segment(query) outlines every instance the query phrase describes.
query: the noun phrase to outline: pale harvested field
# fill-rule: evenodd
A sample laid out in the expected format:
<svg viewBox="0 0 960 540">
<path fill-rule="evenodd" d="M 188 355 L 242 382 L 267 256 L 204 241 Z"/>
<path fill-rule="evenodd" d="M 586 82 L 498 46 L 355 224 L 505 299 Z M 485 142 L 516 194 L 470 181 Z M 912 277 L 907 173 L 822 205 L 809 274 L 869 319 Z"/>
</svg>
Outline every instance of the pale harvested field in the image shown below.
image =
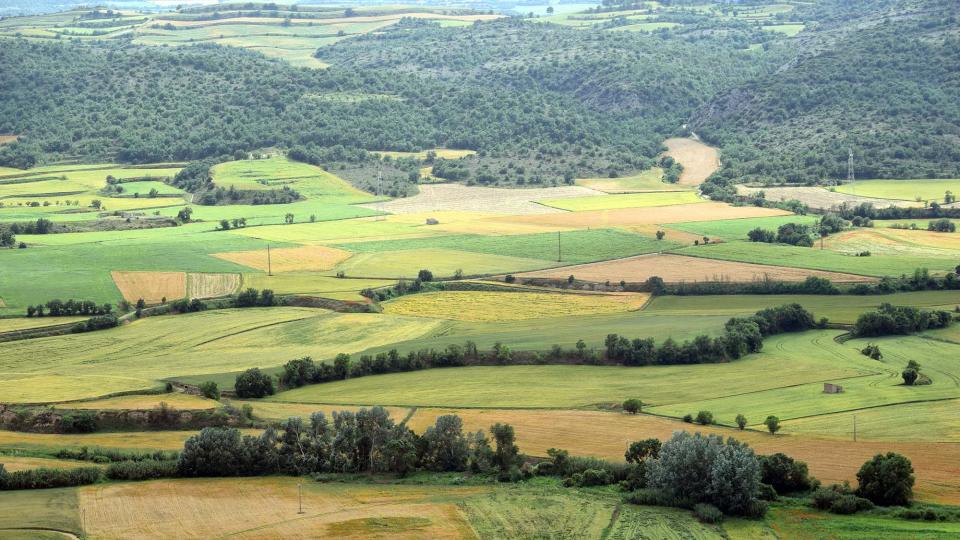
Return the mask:
<svg viewBox="0 0 960 540">
<path fill-rule="evenodd" d="M 958 255 L 957 250 L 960 246 L 957 233 L 941 233 L 920 230 L 916 231 L 904 230 L 864 228 L 855 228 L 827 237 L 824 243 L 826 249 L 842 253 L 851 254 L 867 251 L 874 255 L 889 255 L 898 256 L 954 258 Z"/>
<path fill-rule="evenodd" d="M 328 420 L 332 422 L 332 412 L 337 411 L 348 411 L 357 412 L 362 406 L 334 405 L 321 405 L 305 403 L 289 403 L 269 401 L 247 400 L 231 400 L 230 404 L 238 409 L 247 403 L 253 407 L 253 414 L 258 418 L 281 421 L 293 417 L 300 417 L 307 421 L 314 412 L 322 412 L 326 415 Z M 404 407 L 385 407 L 392 420 L 398 424 L 406 418 L 412 409 Z"/>
<path fill-rule="evenodd" d="M 97 466 L 91 462 L 45 458 L 17 456 L 0 455 L 0 464 L 2 464 L 7 472 L 11 472 L 43 468 L 51 468 L 64 469 Z"/>
<path fill-rule="evenodd" d="M 197 430 L 185 431 L 112 432 L 85 434 L 48 434 L 4 431 L 0 429 L 0 449 L 31 450 L 45 450 L 65 448 L 95 447 L 137 450 L 181 450 L 187 438 L 197 434 Z M 244 434 L 258 435 L 260 430 L 242 430 Z"/>
<path fill-rule="evenodd" d="M 186 297 L 186 274 L 182 272 L 130 272 L 114 271 L 110 273 L 114 281 L 124 298 L 131 302 L 135 302 L 142 298 L 146 303 L 151 304 L 159 303 L 165 298 L 170 301 Z"/>
<path fill-rule="evenodd" d="M 18 137 L 17 135 L 0 135 L 0 145 L 8 144 L 17 141 Z"/>
<path fill-rule="evenodd" d="M 324 246 L 302 246 L 293 248 L 278 248 L 270 250 L 270 264 L 273 272 L 318 271 L 324 271 L 332 269 L 339 263 L 351 257 L 351 252 Z M 268 255 L 266 250 L 227 252 L 213 254 L 213 256 L 265 272 L 268 271 Z"/>
<path fill-rule="evenodd" d="M 358 23 L 399 21 L 403 17 L 422 19 L 463 21 L 467 22 L 493 20 L 503 17 L 503 15 L 478 14 L 474 15 L 447 15 L 432 13 L 409 12 L 387 15 L 358 16 L 324 19 L 307 19 L 299 18 L 285 19 L 281 17 L 235 17 L 216 20 L 170 20 L 160 17 L 156 19 L 164 24 L 170 23 L 174 26 L 183 27 L 211 26 L 222 24 L 236 24 L 243 23 L 265 25 L 280 25 L 287 19 L 293 24 L 307 24 L 322 25 Z"/>
<path fill-rule="evenodd" d="M 800 282 L 811 276 L 822 277 L 837 283 L 876 281 L 868 277 L 830 272 L 706 259 L 668 254 L 651 254 L 603 262 L 543 270 L 520 274 L 521 277 L 540 277 L 561 279 L 573 274 L 578 279 L 599 282 L 612 281 L 642 282 L 653 276 L 658 276 L 669 282 L 689 282 L 712 281 L 747 282 L 767 279 L 779 281 Z"/>
<path fill-rule="evenodd" d="M 708 427 L 686 424 L 676 420 L 647 415 L 632 415 L 594 411 L 503 410 L 449 410 L 420 408 L 407 425 L 419 434 L 441 414 L 458 414 L 464 419 L 464 431 L 488 430 L 493 423 L 506 422 L 514 426 L 521 451 L 534 455 L 545 456 L 547 449 L 553 447 L 566 449 L 573 455 L 592 456 L 621 461 L 629 441 L 652 437 L 666 440 L 676 431 L 684 430 L 731 436 L 746 442 L 760 454 L 784 453 L 808 463 L 811 473 L 825 483 L 848 481 L 856 484 L 856 473 L 864 462 L 878 453 L 892 451 L 902 453 L 912 461 L 917 477 L 915 492 L 920 499 L 950 504 L 960 503 L 960 443 L 887 442 L 863 441 L 856 442 L 820 439 L 787 435 L 772 436 L 765 433 L 712 426 Z"/>
<path fill-rule="evenodd" d="M 699 185 L 719 168 L 720 163 L 718 150 L 699 141 L 688 138 L 671 138 L 663 142 L 669 150 L 665 154 L 672 157 L 684 167 L 679 180 L 679 184 L 686 185 Z"/>
<path fill-rule="evenodd" d="M 474 537 L 456 502 L 467 496 L 489 492 L 489 487 L 420 486 L 391 485 L 387 486 L 303 482 L 303 514 L 298 514 L 298 478 L 288 477 L 238 478 L 164 480 L 86 486 L 79 489 L 79 507 L 85 514 L 87 534 L 95 538 L 307 538 L 430 538 L 449 539 Z"/>
<path fill-rule="evenodd" d="M 219 402 L 194 395 L 178 392 L 164 394 L 146 395 L 132 395 L 115 397 L 96 400 L 55 404 L 54 408 L 80 410 L 149 410 L 158 406 L 162 402 L 173 408 L 180 410 L 207 410 L 221 407 Z"/>
<path fill-rule="evenodd" d="M 187 276 L 188 293 L 190 298 L 215 298 L 229 295 L 235 293 L 239 289 L 241 282 L 241 278 L 239 274 L 229 273 L 189 273 Z"/>
<path fill-rule="evenodd" d="M 790 215 L 791 213 L 783 210 L 750 206 L 737 207 L 717 202 L 701 203 L 669 206 L 576 212 L 564 212 L 536 215 L 500 217 L 490 219 L 512 223 L 535 224 L 574 228 L 604 228 L 705 221 Z"/>
<path fill-rule="evenodd" d="M 414 316 L 476 322 L 485 321 L 524 320 L 577 315 L 615 313 L 640 310 L 650 298 L 648 294 L 586 294 L 515 292 L 447 291 L 404 296 L 384 303 L 383 310 L 386 314 Z"/>
<path fill-rule="evenodd" d="M 870 203 L 879 208 L 886 208 L 891 206 L 904 207 L 915 207 L 922 206 L 922 203 L 866 197 L 837 192 L 832 192 L 825 188 L 809 186 L 791 187 L 773 187 L 755 188 L 737 184 L 737 193 L 743 195 L 750 195 L 763 191 L 767 200 L 776 202 L 796 199 L 812 208 L 829 209 L 845 203 L 852 205 L 858 205 L 862 203 Z"/>
<path fill-rule="evenodd" d="M 398 223 L 413 227 L 417 230 L 424 231 L 419 236 L 423 237 L 438 233 L 458 234 L 505 235 L 535 234 L 540 233 L 573 230 L 569 227 L 521 223 L 510 223 L 500 220 L 501 215 L 489 212 L 461 211 L 438 211 L 409 214 L 388 215 L 383 219 L 388 223 Z M 433 219 L 439 222 L 433 225 L 426 225 L 426 219 Z"/>
<path fill-rule="evenodd" d="M 469 211 L 519 215 L 564 213 L 564 211 L 535 203 L 536 200 L 569 198 L 606 195 L 601 192 L 578 186 L 526 189 L 491 188 L 485 187 L 470 187 L 457 184 L 439 184 L 437 185 L 421 185 L 419 194 L 412 197 L 397 199 L 388 202 L 359 205 L 368 208 L 398 214 L 409 214 L 449 210 L 454 211 Z"/>
</svg>

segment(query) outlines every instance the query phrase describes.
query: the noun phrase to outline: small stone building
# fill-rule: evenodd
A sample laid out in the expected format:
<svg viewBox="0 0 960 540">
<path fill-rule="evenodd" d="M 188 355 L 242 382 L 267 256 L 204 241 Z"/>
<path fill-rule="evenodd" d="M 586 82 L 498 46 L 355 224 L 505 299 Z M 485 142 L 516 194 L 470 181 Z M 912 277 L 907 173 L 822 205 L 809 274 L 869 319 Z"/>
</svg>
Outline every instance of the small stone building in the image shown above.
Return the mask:
<svg viewBox="0 0 960 540">
<path fill-rule="evenodd" d="M 439 221 L 437 219 L 433 218 L 427 218 L 426 221 L 426 225 L 434 225 L 439 224 Z"/>
<path fill-rule="evenodd" d="M 829 394 L 837 394 L 843 392 L 843 386 L 830 383 L 824 383 L 824 387 L 823 392 Z"/>
</svg>

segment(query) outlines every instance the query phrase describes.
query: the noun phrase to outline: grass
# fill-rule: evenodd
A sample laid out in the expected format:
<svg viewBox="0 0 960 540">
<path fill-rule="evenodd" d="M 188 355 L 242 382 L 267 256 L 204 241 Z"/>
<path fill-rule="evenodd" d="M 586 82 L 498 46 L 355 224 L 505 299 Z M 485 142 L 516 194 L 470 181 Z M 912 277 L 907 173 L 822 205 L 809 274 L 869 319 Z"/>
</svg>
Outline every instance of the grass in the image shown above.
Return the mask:
<svg viewBox="0 0 960 540">
<path fill-rule="evenodd" d="M 788 432 L 806 436 L 818 436 L 844 438 L 848 440 L 852 438 L 854 422 L 856 422 L 858 438 L 865 440 L 894 441 L 939 441 L 960 442 L 960 401 L 956 400 L 939 401 L 899 404 L 812 417 L 785 422 L 783 429 Z"/>
<path fill-rule="evenodd" d="M 89 462 L 38 457 L 7 455 L 0 454 L 0 464 L 3 465 L 6 472 L 11 472 L 29 470 L 41 468 L 48 468 L 67 469 L 94 466 Z"/>
<path fill-rule="evenodd" d="M 22 529 L 48 529 L 66 531 L 76 534 L 82 534 L 78 499 L 76 490 L 72 488 L 21 491 L 0 491 L 0 508 L 5 509 L 0 514 L 0 532 L 10 535 L 5 538 L 45 538 L 42 531 L 31 530 L 27 531 Z M 60 534 L 49 538 L 64 538 Z"/>
<path fill-rule="evenodd" d="M 769 355 L 756 355 L 728 364 L 706 364 L 687 366 L 657 366 L 637 368 L 606 366 L 492 366 L 440 369 L 375 376 L 305 387 L 280 393 L 269 399 L 278 401 L 351 404 L 378 403 L 402 406 L 557 408 L 578 408 L 606 402 L 620 402 L 629 397 L 640 397 L 647 403 L 670 404 L 670 409 L 687 409 L 687 403 L 713 396 L 717 398 L 763 390 L 776 390 L 788 386 L 873 373 L 859 352 L 851 351 L 841 363 L 828 354 L 814 355 L 808 347 L 786 351 L 773 358 Z M 833 350 L 826 342 L 834 345 L 828 333 L 815 333 L 805 336 L 804 344 Z"/>
<path fill-rule="evenodd" d="M 395 284 L 395 280 L 357 279 L 343 279 L 311 273 L 286 273 L 269 276 L 264 273 L 249 273 L 243 275 L 243 286 L 261 289 L 268 288 L 279 294 L 296 294 L 348 300 L 365 300 L 358 292 L 367 288 L 376 288 Z"/>
<path fill-rule="evenodd" d="M 783 538 L 794 538 L 800 540 L 827 538 L 839 540 L 853 540 L 865 538 L 888 539 L 909 538 L 919 540 L 930 540 L 957 536 L 960 532 L 960 523 L 949 523 L 909 521 L 867 514 L 844 516 L 814 511 L 805 507 L 789 507 L 787 508 L 774 508 L 767 519 Z"/>
<path fill-rule="evenodd" d="M 319 359 L 330 358 L 341 352 L 352 352 L 418 337 L 430 331 L 439 323 L 434 321 L 376 314 L 343 314 L 308 308 L 270 308 L 258 309 L 208 311 L 193 314 L 147 318 L 113 330 L 5 343 L 0 353 L 0 393 L 7 402 L 55 402 L 97 397 L 116 392 L 157 388 L 161 379 L 190 375 L 206 379 L 208 374 L 238 371 L 253 367 L 279 366 L 291 359 L 308 355 Z"/>
<path fill-rule="evenodd" d="M 560 245 L 560 259 L 566 263 L 577 263 L 618 258 L 662 250 L 665 243 L 643 236 L 613 229 L 593 229 L 566 232 L 503 236 L 455 235 L 430 238 L 339 244 L 341 248 L 356 252 L 371 252 L 394 251 L 425 248 L 434 248 L 466 251 L 491 255 L 518 257 L 548 261 L 558 261 L 558 240 Z"/>
<path fill-rule="evenodd" d="M 72 323 L 88 319 L 86 317 L 63 317 L 41 318 L 24 318 L 0 318 L 0 333 L 37 328 L 56 325 Z"/>
<path fill-rule="evenodd" d="M 918 197 L 925 201 L 935 201 L 942 204 L 947 190 L 956 193 L 960 193 L 960 179 L 939 179 L 932 180 L 859 180 L 852 184 L 844 184 L 833 188 L 838 192 L 867 197 L 887 199 L 913 201 Z"/>
<path fill-rule="evenodd" d="M 538 202 L 547 206 L 570 211 L 583 211 L 608 210 L 626 208 L 639 208 L 697 203 L 704 202 L 696 193 L 689 191 L 670 191 L 668 192 L 634 193 L 617 194 L 602 196 L 581 197 L 543 200 Z"/>
<path fill-rule="evenodd" d="M 589 188 L 610 193 L 624 193 L 658 191 L 683 191 L 685 187 L 678 184 L 671 184 L 663 182 L 663 169 L 655 167 L 631 176 L 615 178 L 589 178 L 576 180 L 576 184 Z"/>
<path fill-rule="evenodd" d="M 403 315 L 466 321 L 486 321 L 523 320 L 576 315 L 587 315 L 639 310 L 649 298 L 648 294 L 611 295 L 541 293 L 521 292 L 494 292 L 452 291 L 407 295 L 383 304 L 385 314 Z"/>
<path fill-rule="evenodd" d="M 155 408 L 162 402 L 178 410 L 209 410 L 221 407 L 219 402 L 199 396 L 180 392 L 171 393 L 140 395 L 127 395 L 103 399 L 56 404 L 55 408 L 74 410 L 147 410 Z"/>
<path fill-rule="evenodd" d="M 552 264 L 544 260 L 473 252 L 454 249 L 430 248 L 419 248 L 394 251 L 357 253 L 336 268 L 350 277 L 385 279 L 416 278 L 420 269 L 430 269 L 436 277 L 453 277 L 458 270 L 468 276 L 506 273 L 541 268 Z"/>
<path fill-rule="evenodd" d="M 268 251 L 264 249 L 252 251 L 214 253 L 215 257 L 230 261 L 250 268 L 266 272 L 271 270 L 278 273 L 304 271 L 323 271 L 330 270 L 338 264 L 351 256 L 350 252 L 323 246 L 300 246 L 302 247 L 279 248 Z"/>
<path fill-rule="evenodd" d="M 706 236 L 712 239 L 722 239 L 727 241 L 738 240 L 746 240 L 748 231 L 758 228 L 770 230 L 775 232 L 779 226 L 789 223 L 799 223 L 812 225 L 818 221 L 818 217 L 810 216 L 787 215 L 783 216 L 737 219 L 697 222 L 677 223 L 669 224 L 671 228 L 701 236 Z"/>
<path fill-rule="evenodd" d="M 933 272 L 942 272 L 952 270 L 956 265 L 956 259 L 915 255 L 873 255 L 869 257 L 859 257 L 838 253 L 833 251 L 783 245 L 747 242 L 731 242 L 684 248 L 675 251 L 679 254 L 726 260 L 840 272 L 879 277 L 912 274 L 916 268 L 927 268 Z"/>
<path fill-rule="evenodd" d="M 646 309 L 646 313 L 664 315 L 724 315 L 735 316 L 751 314 L 761 309 L 792 303 L 799 303 L 814 314 L 817 318 L 826 317 L 832 322 L 852 324 L 861 313 L 874 310 L 882 303 L 933 309 L 953 310 L 955 306 L 960 305 L 960 291 L 920 291 L 885 295 L 856 296 L 852 295 L 822 296 L 818 295 L 728 295 L 706 296 L 661 296 L 654 299 Z"/>
</svg>

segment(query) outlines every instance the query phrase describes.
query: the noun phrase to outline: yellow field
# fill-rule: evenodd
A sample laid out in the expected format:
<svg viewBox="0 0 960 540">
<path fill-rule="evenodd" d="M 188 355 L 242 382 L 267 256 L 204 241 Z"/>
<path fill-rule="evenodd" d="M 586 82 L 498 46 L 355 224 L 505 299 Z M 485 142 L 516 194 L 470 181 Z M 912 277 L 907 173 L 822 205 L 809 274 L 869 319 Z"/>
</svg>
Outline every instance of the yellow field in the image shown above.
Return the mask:
<svg viewBox="0 0 960 540">
<path fill-rule="evenodd" d="M 613 313 L 640 310 L 650 298 L 648 294 L 579 294 L 557 293 L 513 292 L 447 291 L 403 296 L 383 304 L 384 313 L 466 321 L 488 321 L 521 320 L 579 315 Z"/>
<path fill-rule="evenodd" d="M 273 272 L 318 271 L 332 270 L 337 264 L 351 257 L 351 252 L 324 246 L 303 246 L 292 248 L 279 248 L 271 249 L 269 253 L 269 265 L 267 250 L 214 253 L 213 256 L 266 272 L 270 266 Z"/>
<path fill-rule="evenodd" d="M 110 273 L 114 281 L 126 301 L 135 302 L 142 298 L 148 304 L 160 303 L 163 299 L 174 300 L 186 297 L 187 279 L 185 272 L 134 272 L 114 271 Z"/>
<path fill-rule="evenodd" d="M 759 454 L 782 452 L 808 463 L 811 473 L 825 483 L 848 481 L 855 483 L 856 472 L 863 463 L 877 453 L 891 451 L 902 453 L 912 461 L 917 476 L 916 493 L 923 500 L 954 504 L 960 503 L 960 477 L 956 473 L 956 464 L 960 458 L 960 443 L 850 441 L 834 440 L 788 435 L 771 436 L 765 433 L 712 426 L 693 426 L 676 420 L 647 415 L 630 415 L 598 411 L 516 410 L 468 409 L 453 410 L 419 408 L 407 425 L 420 434 L 442 414 L 458 414 L 464 420 L 464 431 L 487 430 L 496 422 L 509 423 L 514 426 L 521 451 L 532 455 L 545 456 L 547 449 L 553 447 L 567 449 L 571 455 L 598 457 L 621 461 L 628 442 L 650 437 L 666 440 L 676 431 L 683 430 L 717 434 L 747 442 Z"/>
<path fill-rule="evenodd" d="M 609 261 L 537 271 L 523 274 L 525 276 L 561 279 L 571 275 L 583 280 L 599 282 L 612 281 L 642 282 L 653 276 L 658 276 L 669 282 L 691 282 L 714 281 L 748 282 L 766 279 L 799 282 L 810 276 L 824 277 L 838 283 L 875 281 L 871 278 L 856 275 L 764 265 L 714 260 L 667 254 L 662 255 L 652 254 Z"/>
<path fill-rule="evenodd" d="M 541 260 L 436 248 L 417 249 L 371 253 L 358 253 L 337 268 L 345 272 L 347 276 L 374 278 L 415 278 L 420 269 L 429 268 L 436 277 L 452 277 L 457 270 L 462 270 L 464 276 L 519 271 L 540 268 L 549 264 Z"/>
<path fill-rule="evenodd" d="M 531 234 L 572 230 L 568 227 L 521 223 L 507 223 L 499 219 L 500 215 L 488 212 L 456 211 L 438 211 L 409 214 L 393 215 L 384 218 L 387 222 L 401 224 L 411 227 L 416 231 L 422 231 L 421 237 L 439 233 L 454 234 L 509 235 Z M 426 225 L 426 219 L 433 219 L 439 222 L 433 225 Z"/>
<path fill-rule="evenodd" d="M 85 317 L 44 317 L 42 318 L 0 318 L 0 333 L 58 325 L 72 323 L 88 319 Z M 2 301 L 0 301 L 0 307 L 4 307 Z"/>
<path fill-rule="evenodd" d="M 29 451 L 89 447 L 136 450 L 181 450 L 186 439 L 196 434 L 197 430 L 185 431 L 112 432 L 88 434 L 47 434 L 4 431 L 0 430 L 0 450 L 24 450 Z M 246 434 L 258 435 L 260 430 L 242 430 Z"/>
<path fill-rule="evenodd" d="M 4 455 L 0 455 L 0 464 L 2 464 L 7 472 L 11 472 L 43 468 L 53 468 L 64 469 L 95 466 L 92 463 L 81 461 L 19 456 Z"/>
<path fill-rule="evenodd" d="M 790 215 L 788 211 L 750 206 L 735 207 L 723 203 L 705 202 L 701 203 L 641 208 L 627 208 L 623 209 L 551 213 L 553 214 L 507 216 L 493 219 L 506 222 L 547 225 L 574 228 L 603 228 L 705 221 L 758 217 Z"/>
<path fill-rule="evenodd" d="M 399 216 L 388 216 L 375 218 L 360 218 L 311 223 L 301 223 L 289 225 L 276 225 L 237 229 L 229 232 L 233 234 L 263 239 L 268 241 L 285 242 L 307 245 L 386 240 L 391 239 L 424 237 L 435 233 L 433 228 L 423 226 L 425 220 L 414 223 L 404 223 L 394 220 Z"/>
<path fill-rule="evenodd" d="M 55 401 L 69 401 L 133 390 L 144 391 L 156 389 L 160 384 L 140 378 L 105 375 L 67 375 L 5 372 L 0 380 L 0 402 L 13 403 L 33 403 Z M 13 344 L 7 343 L 3 345 L 9 348 Z"/>
<path fill-rule="evenodd" d="M 603 210 L 610 210 L 628 208 L 640 208 L 677 205 L 686 205 L 707 202 L 692 191 L 663 191 L 660 192 L 611 194 L 604 196 L 540 200 L 541 204 L 552 207 L 575 212 Z"/>
<path fill-rule="evenodd" d="M 663 171 L 660 167 L 655 167 L 631 176 L 615 178 L 595 178 L 577 179 L 576 184 L 592 189 L 609 193 L 629 193 L 659 191 L 679 191 L 690 188 L 679 185 L 662 182 Z"/>
<path fill-rule="evenodd" d="M 457 159 L 476 154 L 476 151 L 472 150 L 447 149 L 443 148 L 434 148 L 416 152 L 386 151 L 375 151 L 374 153 L 393 158 L 406 158 L 413 157 L 422 160 L 426 159 L 429 152 L 434 152 L 437 158 L 448 159 Z"/>
<path fill-rule="evenodd" d="M 189 273 L 187 276 L 187 289 L 190 298 L 215 298 L 230 295 L 236 292 L 239 288 L 241 283 L 241 279 L 239 274 L 227 273 Z"/>
<path fill-rule="evenodd" d="M 183 410 L 207 410 L 221 407 L 219 402 L 198 396 L 179 392 L 161 394 L 145 395 L 129 395 L 95 400 L 56 404 L 55 408 L 77 410 L 149 410 L 155 408 L 162 402 L 176 409 Z"/>
<path fill-rule="evenodd" d="M 17 141 L 18 137 L 17 135 L 0 135 L 0 145 L 8 144 Z"/>
<path fill-rule="evenodd" d="M 355 412 L 361 408 L 360 406 L 326 405 L 295 403 L 288 403 L 252 400 L 248 401 L 242 400 L 231 400 L 230 404 L 238 409 L 246 404 L 252 405 L 254 416 L 263 419 L 281 421 L 291 417 L 301 417 L 307 420 L 315 412 L 322 411 L 327 415 L 328 419 L 332 419 L 332 412 L 346 410 Z M 385 407 L 394 422 L 399 423 L 405 419 L 412 410 L 404 407 Z"/>
<path fill-rule="evenodd" d="M 488 492 L 490 487 L 422 486 L 392 485 L 388 486 L 303 482 L 302 498 L 303 514 L 298 514 L 298 478 L 283 477 L 242 478 L 165 480 L 85 486 L 79 489 L 80 510 L 85 513 L 87 534 L 96 538 L 218 538 L 226 536 L 240 538 L 377 538 L 385 536 L 402 539 L 429 538 L 448 539 L 473 537 L 471 529 L 458 509 L 457 502 L 470 495 Z"/>
<path fill-rule="evenodd" d="M 696 140 L 685 138 L 671 138 L 664 142 L 668 149 L 665 154 L 672 157 L 684 167 L 678 182 L 682 185 L 699 185 L 718 169 L 720 165 L 719 153 L 717 149 L 704 144 Z"/>
<path fill-rule="evenodd" d="M 923 230 L 902 230 L 887 228 L 862 228 L 842 232 L 828 237 L 824 243 L 826 248 L 837 252 L 850 254 L 868 250 L 874 255 L 892 255 L 951 258 L 957 256 L 960 249 L 960 234 L 935 232 Z"/>
</svg>

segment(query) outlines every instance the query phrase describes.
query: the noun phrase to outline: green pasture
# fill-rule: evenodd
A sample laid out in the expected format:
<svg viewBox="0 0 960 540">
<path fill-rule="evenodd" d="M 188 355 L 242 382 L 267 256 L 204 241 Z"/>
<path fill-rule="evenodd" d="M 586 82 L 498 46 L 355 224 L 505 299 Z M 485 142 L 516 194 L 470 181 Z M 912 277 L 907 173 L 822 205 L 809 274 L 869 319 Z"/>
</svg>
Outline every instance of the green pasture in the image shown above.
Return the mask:
<svg viewBox="0 0 960 540">
<path fill-rule="evenodd" d="M 852 439 L 854 422 L 856 422 L 858 439 L 866 440 L 897 441 L 917 441 L 960 442 L 960 399 L 945 400 L 911 403 L 895 403 L 890 405 L 804 418 L 784 422 L 783 431 L 794 434 L 821 437 L 832 437 Z"/>
<path fill-rule="evenodd" d="M 18 491 L 0 491 L 0 508 L 4 508 L 0 515 L 0 539 L 28 538 L 37 539 L 61 539 L 66 536 L 58 533 L 45 536 L 41 530 L 23 530 L 27 529 L 47 529 L 63 531 L 71 531 L 77 534 L 82 534 L 78 497 L 76 488 L 51 489 Z M 0 455 L 0 464 L 4 460 Z"/>
<path fill-rule="evenodd" d="M 864 513 L 849 515 L 840 515 L 817 511 L 805 506 L 786 506 L 774 505 L 764 520 L 768 524 L 776 531 L 778 538 L 827 539 L 836 540 L 887 539 L 936 540 L 956 537 L 960 532 L 960 523 L 950 522 L 909 521 L 886 516 Z M 761 538 L 771 538 L 774 536 L 762 536 Z M 731 534 L 729 538 L 739 538 Z M 750 535 L 743 538 L 755 538 Z"/>
<path fill-rule="evenodd" d="M 956 265 L 957 258 L 924 256 L 918 255 L 874 255 L 867 257 L 858 257 L 825 250 L 776 244 L 756 243 L 744 241 L 697 246 L 692 246 L 675 250 L 679 254 L 724 260 L 840 272 L 879 277 L 912 274 L 916 268 L 926 268 L 935 273 L 953 270 Z"/>
<path fill-rule="evenodd" d="M 692 315 L 722 315 L 737 316 L 750 315 L 761 309 L 792 303 L 800 304 L 813 313 L 816 318 L 827 317 L 832 323 L 853 324 L 859 315 L 865 312 L 874 310 L 882 303 L 931 309 L 939 309 L 953 311 L 960 303 L 960 291 L 924 291 L 900 293 L 884 295 L 827 295 L 718 295 L 696 296 L 661 296 L 654 298 L 643 312 L 649 314 L 679 316 Z"/>
<path fill-rule="evenodd" d="M 915 201 L 918 197 L 922 200 L 936 201 L 942 204 L 944 202 L 945 192 L 950 191 L 956 195 L 960 193 L 960 179 L 914 179 L 912 180 L 859 180 L 853 183 L 840 185 L 833 188 L 838 192 L 867 197 L 898 200 Z"/>
<path fill-rule="evenodd" d="M 356 252 L 377 252 L 419 249 L 446 249 L 557 262 L 558 258 L 558 237 L 561 251 L 560 258 L 563 263 L 573 264 L 612 259 L 660 251 L 664 248 L 664 242 L 627 232 L 613 229 L 592 229 L 564 232 L 559 234 L 547 233 L 501 236 L 459 235 L 387 241 L 376 241 L 341 244 L 337 247 Z M 673 247 L 677 244 L 667 243 Z"/>
<path fill-rule="evenodd" d="M 283 273 L 270 276 L 264 273 L 249 273 L 243 275 L 242 288 L 252 287 L 259 289 L 270 289 L 279 294 L 295 294 L 356 301 L 366 300 L 359 293 L 362 289 L 387 286 L 395 284 L 395 280 L 353 279 L 343 279 L 311 273 Z"/>
<path fill-rule="evenodd" d="M 344 314 L 309 308 L 250 308 L 239 310 L 220 310 L 181 315 L 150 317 L 112 330 L 9 342 L 0 351 L 0 394 L 5 402 L 54 402 L 103 396 L 110 393 L 157 388 L 160 379 L 189 375 L 198 375 L 238 371 L 253 367 L 272 367 L 306 355 L 319 359 L 412 339 L 438 327 L 438 322 L 425 319 L 374 314 Z"/>
<path fill-rule="evenodd" d="M 66 299 L 70 298 L 94 300 L 99 303 L 117 303 L 121 298 L 109 272 L 116 270 L 208 272 L 242 272 L 250 269 L 209 255 L 216 252 L 263 249 L 264 241 L 221 233 L 205 233 L 176 236 L 168 234 L 177 230 L 164 228 L 145 231 L 124 239 L 132 230 L 106 233 L 88 233 L 88 237 L 103 234 L 112 239 L 87 243 L 41 246 L 26 249 L 0 250 L 0 294 L 7 306 L 0 309 L 0 314 L 22 314 L 28 305 L 42 303 L 55 298 Z M 42 238 L 70 240 L 73 234 L 46 235 Z M 154 237 L 148 242 L 143 241 L 144 237 Z"/>
<path fill-rule="evenodd" d="M 182 195 L 186 193 L 178 188 L 160 181 L 142 181 L 140 182 L 127 182 L 122 184 L 123 192 L 120 196 L 131 197 L 136 195 L 142 197 L 148 196 L 152 190 L 156 190 L 157 194 L 162 195 Z"/>
<path fill-rule="evenodd" d="M 768 339 L 762 352 L 756 355 L 758 361 L 779 365 L 786 369 L 796 369 L 794 363 L 798 355 L 803 355 L 821 363 L 825 367 L 844 368 L 858 373 L 847 377 L 830 376 L 825 369 L 818 381 L 802 384 L 781 384 L 779 388 L 759 389 L 717 397 L 705 397 L 688 402 L 681 400 L 650 408 L 649 412 L 677 417 L 702 410 L 711 411 L 718 422 L 732 425 L 737 414 L 743 414 L 762 429 L 762 420 L 772 414 L 783 420 L 797 419 L 895 404 L 960 397 L 960 372 L 954 359 L 960 354 L 960 345 L 910 336 L 887 337 L 870 340 L 853 340 L 840 344 L 831 339 L 838 332 L 807 332 L 777 336 Z M 900 374 L 909 360 L 917 360 L 923 368 L 922 372 L 934 380 L 932 385 L 904 387 Z M 881 361 L 873 360 L 858 352 L 869 342 L 879 344 L 884 357 Z M 844 387 L 844 393 L 823 394 L 823 382 L 837 383 Z"/>
<path fill-rule="evenodd" d="M 576 211 L 609 210 L 627 208 L 637 208 L 697 203 L 706 201 L 691 191 L 670 191 L 668 192 L 632 193 L 543 200 L 538 202 L 544 205 L 564 210 Z"/>
<path fill-rule="evenodd" d="M 663 182 L 663 170 L 657 166 L 634 175 L 615 178 L 591 178 L 577 179 L 575 184 L 601 191 L 612 193 L 646 192 L 653 191 L 681 191 L 690 190 L 688 186 Z"/>
<path fill-rule="evenodd" d="M 449 278 L 454 276 L 458 270 L 465 276 L 489 275 L 540 269 L 551 266 L 549 262 L 543 260 L 499 255 L 451 249 L 422 248 L 397 251 L 373 252 L 358 253 L 337 266 L 335 271 L 343 271 L 347 276 L 355 277 L 398 279 L 402 278 L 415 279 L 421 269 L 429 269 L 437 278 Z"/>
<path fill-rule="evenodd" d="M 818 218 L 814 216 L 787 215 L 783 216 L 731 219 L 725 220 L 688 222 L 665 224 L 672 228 L 701 236 L 706 236 L 712 239 L 719 238 L 729 242 L 740 240 L 747 241 L 747 233 L 756 228 L 770 230 L 775 232 L 779 226 L 789 223 L 795 223 L 813 225 L 818 222 Z"/>
<path fill-rule="evenodd" d="M 362 219 L 342 219 L 311 223 L 297 223 L 289 225 L 272 225 L 232 230 L 230 233 L 275 242 L 285 242 L 305 244 L 335 244 L 420 236 L 435 234 L 430 228 L 419 224 L 415 224 L 382 220 Z M 355 208 L 363 210 L 360 206 Z"/>
<path fill-rule="evenodd" d="M 602 403 L 620 402 L 629 397 L 640 397 L 644 402 L 658 405 L 652 412 L 668 407 L 686 412 L 689 403 L 707 398 L 719 399 L 764 391 L 773 391 L 798 385 L 817 384 L 824 380 L 840 380 L 874 373 L 872 361 L 851 349 L 837 354 L 832 351 L 839 347 L 832 339 L 836 332 L 812 332 L 800 335 L 795 347 L 782 350 L 774 340 L 764 347 L 780 354 L 756 354 L 731 363 L 640 367 L 548 365 L 516 366 L 488 366 L 440 369 L 372 376 L 298 388 L 275 395 L 270 400 L 295 402 L 341 404 L 368 404 L 377 403 L 400 406 L 523 408 L 580 408 Z M 721 421 L 732 421 L 733 417 L 720 417 Z"/>
<path fill-rule="evenodd" d="M 683 26 L 679 23 L 673 22 L 646 22 L 644 23 L 640 23 L 621 26 L 616 26 L 609 29 L 613 31 L 628 31 L 651 32 L 662 29 L 668 29 Z"/>
</svg>

